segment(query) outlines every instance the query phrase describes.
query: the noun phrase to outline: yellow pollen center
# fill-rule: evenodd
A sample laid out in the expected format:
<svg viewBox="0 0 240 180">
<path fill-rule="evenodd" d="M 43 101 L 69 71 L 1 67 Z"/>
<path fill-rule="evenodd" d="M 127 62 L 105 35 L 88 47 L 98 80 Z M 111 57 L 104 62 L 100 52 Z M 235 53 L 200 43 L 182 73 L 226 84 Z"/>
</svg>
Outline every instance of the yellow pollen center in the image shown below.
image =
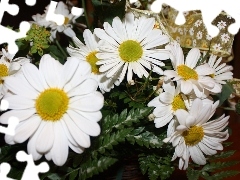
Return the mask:
<svg viewBox="0 0 240 180">
<path fill-rule="evenodd" d="M 142 57 L 143 53 L 143 50 L 141 44 L 133 40 L 127 40 L 120 44 L 119 49 L 118 47 L 119 55 L 123 61 L 128 62 L 133 62 L 138 60 Z"/>
<path fill-rule="evenodd" d="M 4 64 L 0 64 L 0 77 L 3 77 L 8 76 L 8 67 Z"/>
<path fill-rule="evenodd" d="M 67 95 L 63 90 L 56 88 L 51 88 L 43 91 L 38 97 L 35 103 L 35 107 L 38 115 L 43 119 L 41 120 L 50 121 L 57 121 L 61 119 L 63 115 L 66 111 L 68 107 L 69 101 L 69 99 Z"/>
<path fill-rule="evenodd" d="M 99 74 L 99 67 L 100 66 L 96 65 L 96 63 L 99 59 L 96 57 L 96 53 L 98 52 L 95 51 L 93 52 L 92 52 L 89 54 L 88 55 L 86 58 L 86 61 L 91 65 L 91 69 L 94 74 Z"/>
<path fill-rule="evenodd" d="M 172 103 L 172 110 L 175 111 L 179 109 L 182 109 L 187 110 L 183 99 L 181 95 L 179 94 L 175 96 Z"/>
<path fill-rule="evenodd" d="M 69 18 L 67 17 L 65 17 L 64 21 L 64 25 L 67 25 L 69 21 Z"/>
<path fill-rule="evenodd" d="M 183 132 L 182 137 L 183 135 L 186 145 L 191 146 L 193 146 L 197 144 L 203 139 L 204 135 L 203 128 L 200 126 L 194 126 L 192 127 L 188 130 Z"/>
<path fill-rule="evenodd" d="M 180 65 L 177 67 L 177 71 L 178 75 L 180 75 L 184 80 L 195 79 L 193 80 L 198 80 L 198 76 L 197 72 L 193 69 L 192 69 L 185 65 Z"/>
</svg>

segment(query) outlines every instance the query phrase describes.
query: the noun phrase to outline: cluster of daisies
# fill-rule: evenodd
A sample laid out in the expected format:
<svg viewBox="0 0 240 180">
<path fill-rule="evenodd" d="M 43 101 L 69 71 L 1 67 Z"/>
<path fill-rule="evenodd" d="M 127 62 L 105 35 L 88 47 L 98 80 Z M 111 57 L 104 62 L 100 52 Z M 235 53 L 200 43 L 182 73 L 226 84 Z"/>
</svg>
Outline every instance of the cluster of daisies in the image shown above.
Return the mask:
<svg viewBox="0 0 240 180">
<path fill-rule="evenodd" d="M 133 13 L 128 12 L 122 21 L 118 16 L 113 19 L 112 25 L 106 22 L 103 25 L 103 29 L 97 28 L 92 32 L 87 29 L 83 32 L 84 44 L 74 34 L 70 36 L 76 46 L 69 45 L 67 49 L 70 56 L 63 65 L 48 54 L 43 55 L 38 68 L 27 58 L 19 58 L 15 59 L 4 50 L 0 61 L 1 91 L 3 98 L 8 101 L 10 110 L 0 115 L 0 123 L 9 124 L 8 119 L 13 116 L 20 120 L 13 136 L 5 135 L 5 141 L 9 144 L 23 143 L 28 140 L 27 147 L 28 153 L 32 155 L 35 161 L 44 156 L 48 160 L 52 160 L 56 165 L 61 166 L 67 161 L 69 146 L 75 153 L 81 153 L 90 146 L 90 136 L 98 136 L 100 132 L 100 127 L 98 123 L 102 118 L 101 109 L 104 104 L 104 93 L 110 91 L 124 81 L 134 85 L 133 75 L 139 78 L 148 77 L 150 70 L 164 78 L 162 88 L 163 92 L 149 102 L 148 106 L 156 107 L 152 114 L 156 129 L 168 125 L 167 137 L 163 142 L 171 142 L 175 149 L 173 160 L 179 157 L 179 169 L 187 169 L 190 157 L 196 163 L 201 165 L 207 163 L 204 155 L 212 155 L 223 148 L 221 142 L 228 138 L 228 131 L 224 129 L 228 123 L 228 117 L 222 116 L 212 120 L 214 113 L 219 104 L 211 99 L 212 94 L 220 93 L 226 80 L 232 79 L 232 68 L 213 55 L 206 61 L 200 62 L 201 52 L 195 48 L 189 51 L 186 59 L 178 42 L 170 42 L 169 37 L 159 29 L 155 28 L 155 19 L 143 16 L 138 18 L 134 17 Z M 69 17 L 69 12 L 63 3 L 59 3 L 57 8 L 61 14 L 65 15 L 66 21 L 64 25 L 58 26 L 52 22 L 45 22 L 43 14 L 34 16 L 35 23 L 51 28 L 52 38 L 56 38 L 56 32 L 70 32 L 73 17 Z M 164 70 L 160 67 L 165 66 L 163 60 L 171 59 L 173 70 Z"/>
</svg>

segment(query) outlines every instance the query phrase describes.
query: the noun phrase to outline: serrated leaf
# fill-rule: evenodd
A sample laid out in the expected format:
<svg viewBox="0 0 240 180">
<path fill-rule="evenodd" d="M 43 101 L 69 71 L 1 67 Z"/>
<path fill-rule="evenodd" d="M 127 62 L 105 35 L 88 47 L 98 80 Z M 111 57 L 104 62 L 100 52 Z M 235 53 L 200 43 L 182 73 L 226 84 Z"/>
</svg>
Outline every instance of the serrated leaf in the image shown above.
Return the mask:
<svg viewBox="0 0 240 180">
<path fill-rule="evenodd" d="M 231 170 L 227 171 L 223 171 L 218 173 L 216 173 L 210 177 L 206 178 L 208 180 L 219 180 L 224 179 L 229 177 L 234 176 L 240 173 L 239 171 Z"/>
<path fill-rule="evenodd" d="M 201 173 L 201 171 L 192 169 L 193 168 L 188 168 L 186 173 L 187 175 L 188 180 L 198 180 Z"/>
<path fill-rule="evenodd" d="M 239 161 L 230 161 L 226 162 L 218 162 L 214 163 L 216 162 L 212 162 L 209 164 L 205 165 L 202 169 L 202 171 L 214 172 L 214 171 L 218 170 L 231 166 L 235 165 L 239 163 Z"/>
<path fill-rule="evenodd" d="M 79 171 L 79 179 L 84 180 L 93 176 L 94 175 L 98 174 L 104 170 L 105 170 L 110 166 L 117 162 L 118 160 L 115 158 L 109 157 L 105 157 L 103 156 L 98 159 L 90 160 L 85 163 L 81 165 L 81 167 Z"/>
<path fill-rule="evenodd" d="M 70 173 L 69 178 L 69 180 L 76 180 L 77 174 L 78 176 L 78 171 L 72 171 L 74 172 Z"/>
<path fill-rule="evenodd" d="M 232 86 L 228 81 L 226 84 L 222 85 L 222 89 L 221 93 L 215 95 L 219 101 L 219 106 L 220 106 L 225 102 L 223 101 L 227 100 L 234 91 L 233 87 Z M 215 99 L 216 101 L 216 98 Z"/>
<path fill-rule="evenodd" d="M 215 155 L 214 156 L 210 156 L 209 159 L 210 160 L 218 159 L 223 158 L 227 158 L 231 156 L 235 153 L 235 150 L 231 150 L 229 151 L 225 151 Z"/>
</svg>

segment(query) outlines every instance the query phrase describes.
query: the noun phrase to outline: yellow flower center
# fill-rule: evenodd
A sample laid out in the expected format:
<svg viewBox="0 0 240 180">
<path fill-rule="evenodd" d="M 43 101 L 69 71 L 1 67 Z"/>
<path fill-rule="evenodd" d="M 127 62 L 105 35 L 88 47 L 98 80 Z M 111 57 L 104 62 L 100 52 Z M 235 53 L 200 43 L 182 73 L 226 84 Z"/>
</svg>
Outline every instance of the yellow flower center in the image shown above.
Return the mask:
<svg viewBox="0 0 240 180">
<path fill-rule="evenodd" d="M 37 113 L 43 120 L 48 121 L 57 121 L 61 119 L 63 115 L 66 111 L 68 107 L 69 101 L 69 99 L 67 95 L 63 90 L 56 88 L 51 88 L 43 91 L 38 97 L 36 101 L 35 106 Z"/>
<path fill-rule="evenodd" d="M 181 95 L 179 94 L 175 96 L 172 103 L 172 107 L 173 111 L 175 111 L 179 109 L 183 109 L 186 110 L 186 107 L 183 99 Z"/>
<path fill-rule="evenodd" d="M 67 25 L 69 21 L 69 18 L 67 17 L 65 17 L 64 21 L 64 25 Z"/>
<path fill-rule="evenodd" d="M 89 54 L 88 55 L 86 58 L 86 61 L 91 65 L 91 69 L 94 74 L 99 74 L 99 67 L 100 66 L 96 65 L 96 63 L 99 59 L 96 57 L 96 53 L 98 52 L 95 51 L 93 52 L 92 52 Z"/>
<path fill-rule="evenodd" d="M 202 140 L 204 136 L 204 132 L 202 127 L 200 126 L 194 126 L 192 127 L 188 130 L 183 132 L 182 137 L 183 135 L 186 145 L 191 146 L 193 146 L 197 144 Z"/>
<path fill-rule="evenodd" d="M 4 64 L 0 64 L 0 77 L 3 77 L 8 76 L 8 67 Z"/>
<path fill-rule="evenodd" d="M 198 80 L 198 75 L 196 71 L 192 69 L 185 65 L 180 65 L 177 67 L 177 71 L 178 75 L 180 75 L 184 80 L 195 79 L 193 80 Z"/>
<path fill-rule="evenodd" d="M 127 40 L 120 44 L 119 49 L 118 47 L 119 55 L 123 61 L 128 62 L 133 62 L 138 60 L 142 57 L 143 53 L 143 50 L 141 44 L 133 40 Z"/>
</svg>

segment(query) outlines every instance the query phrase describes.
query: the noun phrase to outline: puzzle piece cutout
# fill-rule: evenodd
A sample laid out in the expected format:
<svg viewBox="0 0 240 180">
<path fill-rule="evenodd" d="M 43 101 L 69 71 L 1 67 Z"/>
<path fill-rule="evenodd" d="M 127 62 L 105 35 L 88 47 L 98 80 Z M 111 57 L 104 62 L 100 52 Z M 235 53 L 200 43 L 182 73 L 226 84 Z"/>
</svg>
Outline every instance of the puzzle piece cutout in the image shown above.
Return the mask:
<svg viewBox="0 0 240 180">
<path fill-rule="evenodd" d="M 8 176 L 7 175 L 10 171 L 11 166 L 7 163 L 1 163 L 0 166 L 0 179 L 3 180 L 15 180 L 11 178 L 6 177 Z"/>
<path fill-rule="evenodd" d="M 0 126 L 0 133 L 9 134 L 7 135 L 14 136 L 15 134 L 15 129 L 16 127 L 19 123 L 19 119 L 15 117 L 10 117 L 8 120 L 8 126 L 7 128 L 2 126 Z"/>
<path fill-rule="evenodd" d="M 59 24 L 59 26 L 64 24 L 65 17 L 63 15 L 59 14 L 55 14 L 55 10 L 57 6 L 58 3 L 54 1 L 51 1 L 49 6 L 48 9 L 46 16 L 46 20 L 48 21 L 52 21 L 57 23 L 58 26 Z M 83 14 L 84 10 L 83 8 L 72 7 L 71 12 L 74 16 L 81 16 Z"/>
<path fill-rule="evenodd" d="M 26 161 L 27 163 L 27 165 L 23 173 L 21 180 L 38 180 L 40 179 L 38 175 L 38 173 L 44 173 L 49 171 L 49 165 L 45 162 L 43 162 L 36 166 L 33 160 L 33 159 L 32 155 L 29 155 L 27 154 L 23 151 L 19 151 L 16 155 L 17 160 L 20 162 Z"/>
<path fill-rule="evenodd" d="M 44 173 L 49 171 L 49 165 L 45 162 L 43 162 L 36 166 L 33 160 L 32 155 L 29 155 L 27 154 L 23 151 L 18 151 L 17 155 L 16 153 L 16 158 L 19 162 L 23 162 L 25 161 L 27 162 L 27 166 L 26 166 L 22 176 L 21 179 L 22 180 L 40 180 L 39 176 L 37 175 L 40 173 Z M 0 166 L 0 180 L 15 180 L 6 176 L 10 171 L 11 166 L 7 163 L 1 163 Z"/>
<path fill-rule="evenodd" d="M 11 54 L 13 54 L 17 53 L 18 49 L 18 48 L 15 42 L 17 39 L 25 37 L 27 32 L 30 28 L 30 23 L 26 22 L 23 21 L 20 25 L 19 30 L 20 28 L 20 32 L 16 32 L 12 30 L 1 25 L 0 26 L 0 44 L 4 43 L 8 43 L 8 49 Z M 0 5 L 0 22 L 1 24 L 4 12 L 7 12 L 12 15 L 15 16 L 17 15 L 19 11 L 19 7 L 15 4 L 9 4 L 9 0 L 1 0 Z M 36 0 L 25 0 L 26 4 L 30 6 L 33 6 L 36 2 Z"/>
<path fill-rule="evenodd" d="M 223 11 L 224 11 L 228 14 L 235 19 L 235 23 L 231 24 L 228 28 L 229 33 L 233 34 L 237 33 L 240 27 L 240 1 L 234 0 L 217 0 L 219 1 L 199 0 L 156 0 L 152 3 L 151 8 L 151 10 L 156 13 L 160 12 L 163 4 L 166 4 L 179 11 L 179 12 L 176 18 L 175 22 L 177 25 L 181 25 L 185 23 L 186 21 L 185 17 L 183 13 L 186 11 L 199 10 L 201 10 L 202 16 L 203 21 L 205 25 L 209 35 L 213 37 L 217 36 L 219 32 L 219 30 L 216 26 L 212 25 L 212 21 Z"/>
</svg>

